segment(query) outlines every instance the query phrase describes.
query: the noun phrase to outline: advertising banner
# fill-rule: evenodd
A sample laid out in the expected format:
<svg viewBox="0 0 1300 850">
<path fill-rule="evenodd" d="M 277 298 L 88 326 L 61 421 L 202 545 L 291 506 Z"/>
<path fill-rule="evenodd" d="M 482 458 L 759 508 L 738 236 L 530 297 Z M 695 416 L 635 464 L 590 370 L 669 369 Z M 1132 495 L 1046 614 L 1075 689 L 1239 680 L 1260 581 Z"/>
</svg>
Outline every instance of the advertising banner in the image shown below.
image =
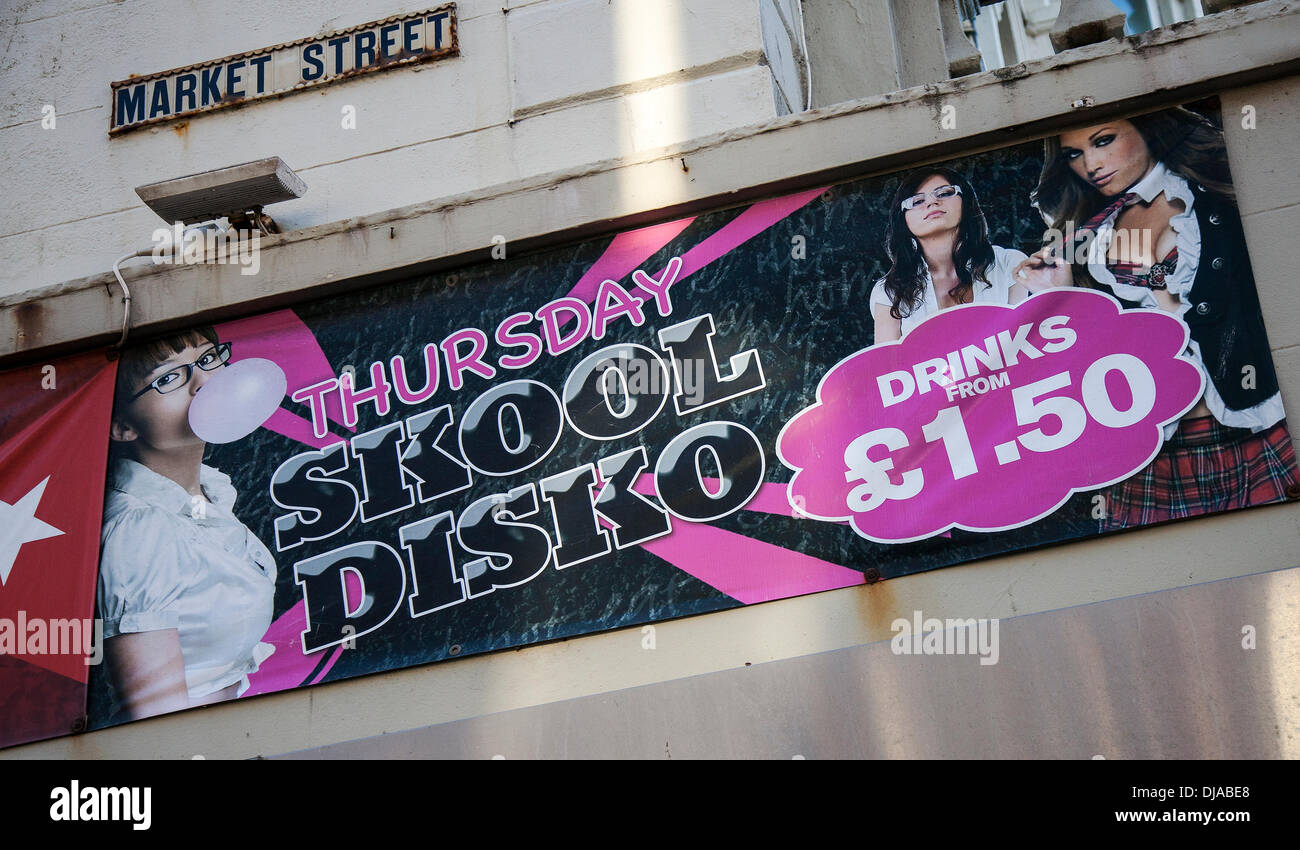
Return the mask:
<svg viewBox="0 0 1300 850">
<path fill-rule="evenodd" d="M 523 256 L 511 253 L 507 221 L 485 262 L 149 341 L 123 352 L 112 409 L 96 613 L 103 623 L 105 664 L 93 667 L 89 720 L 97 727 L 178 708 L 892 578 L 1020 549 L 1296 497 L 1300 485 L 1213 103 L 1201 103 L 889 175 L 828 186 Z"/>
</svg>

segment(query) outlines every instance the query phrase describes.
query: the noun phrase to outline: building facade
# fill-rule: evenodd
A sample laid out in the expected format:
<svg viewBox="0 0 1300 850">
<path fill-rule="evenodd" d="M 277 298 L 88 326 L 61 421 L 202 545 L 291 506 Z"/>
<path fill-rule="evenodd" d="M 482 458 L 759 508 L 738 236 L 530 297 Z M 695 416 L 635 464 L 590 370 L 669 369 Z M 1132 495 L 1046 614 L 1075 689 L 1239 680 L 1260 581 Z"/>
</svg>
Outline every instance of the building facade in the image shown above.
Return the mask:
<svg viewBox="0 0 1300 850">
<path fill-rule="evenodd" d="M 121 335 L 124 305 L 111 268 L 120 256 L 147 249 L 163 220 L 136 196 L 136 187 L 278 155 L 308 187 L 305 195 L 266 208 L 279 232 L 263 236 L 256 275 L 233 264 L 125 264 L 132 340 L 492 262 L 494 248 L 511 257 L 1048 137 L 1073 127 L 1217 97 L 1239 210 L 1282 398 L 1300 400 L 1300 304 L 1285 257 L 1300 219 L 1300 173 L 1289 155 L 1299 126 L 1300 11 L 1281 0 L 1257 3 L 1147 4 L 1190 19 L 1123 37 L 1124 14 L 1101 0 L 980 9 L 929 0 L 534 0 L 505 6 L 466 0 L 455 4 L 457 55 L 109 134 L 114 83 L 421 11 L 368 0 L 337 14 L 314 3 L 234 4 L 175 13 L 165 2 L 20 2 L 4 12 L 8 45 L 0 78 L 6 119 L 0 133 L 9 203 L 0 221 L 0 370 L 111 344 Z M 1292 615 L 1300 595 L 1300 492 L 1288 502 L 1002 555 L 833 590 L 400 669 L 171 714 L 5 750 L 4 758 L 378 755 L 477 757 L 1297 757 L 1300 631 Z M 909 659 L 891 652 L 892 623 L 911 616 L 1001 619 L 1001 662 L 985 666 L 963 658 Z M 86 37 L 114 47 L 88 51 Z"/>
</svg>

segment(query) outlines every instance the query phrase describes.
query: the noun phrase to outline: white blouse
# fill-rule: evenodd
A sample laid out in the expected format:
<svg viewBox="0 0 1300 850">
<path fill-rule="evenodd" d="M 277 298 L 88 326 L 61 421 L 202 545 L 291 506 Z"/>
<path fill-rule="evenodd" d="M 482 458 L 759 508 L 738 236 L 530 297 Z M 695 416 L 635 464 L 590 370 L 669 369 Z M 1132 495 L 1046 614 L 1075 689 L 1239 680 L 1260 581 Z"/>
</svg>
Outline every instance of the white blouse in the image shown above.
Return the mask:
<svg viewBox="0 0 1300 850">
<path fill-rule="evenodd" d="M 1181 319 L 1193 305 L 1190 296 L 1199 263 L 1201 240 L 1198 221 L 1193 209 L 1195 198 L 1186 180 L 1166 168 L 1162 162 L 1158 164 L 1130 190 L 1149 203 L 1163 193 L 1169 201 L 1181 201 L 1185 210 L 1169 219 L 1175 233 L 1178 256 L 1175 272 L 1165 277 L 1166 289 L 1180 300 L 1176 315 Z M 1256 405 L 1242 410 L 1232 410 L 1227 407 L 1211 381 L 1196 341 L 1190 339 L 1187 351 L 1205 377 L 1205 403 L 1217 421 L 1228 427 L 1248 428 L 1257 433 L 1273 426 L 1285 417 L 1280 391 Z M 1151 289 L 1117 282 L 1105 263 L 1118 210 L 1098 227 L 1088 268 L 1094 279 L 1112 289 L 1118 296 L 1127 300 L 1140 302 L 1142 307 L 1160 309 Z M 1178 427 L 1176 422 L 1165 428 L 1167 437 Z"/>
<path fill-rule="evenodd" d="M 1014 269 L 1028 257 L 1016 249 L 1008 249 L 993 245 L 994 262 L 987 271 L 988 285 L 978 280 L 973 282 L 974 303 L 1010 304 L 1010 288 L 1017 282 L 1013 276 Z M 909 312 L 905 306 L 900 308 L 902 319 L 902 336 L 906 336 L 910 330 L 930 316 L 940 311 L 933 282 L 927 267 L 925 275 L 926 279 L 922 302 Z M 882 305 L 887 308 L 892 307 L 892 302 L 884 286 L 884 277 L 875 283 L 869 299 L 874 316 L 875 305 Z"/>
<path fill-rule="evenodd" d="M 273 651 L 273 645 L 260 642 L 272 620 L 276 567 L 272 555 L 256 536 L 231 512 L 237 496 L 228 476 L 207 465 L 200 467 L 200 485 L 208 501 L 192 497 L 177 483 L 135 461 L 120 458 L 111 467 L 101 535 L 102 545 L 97 601 L 105 637 L 174 628 L 178 630 L 189 697 L 196 700 L 239 682 L 241 693 L 248 688 L 248 678 Z"/>
</svg>

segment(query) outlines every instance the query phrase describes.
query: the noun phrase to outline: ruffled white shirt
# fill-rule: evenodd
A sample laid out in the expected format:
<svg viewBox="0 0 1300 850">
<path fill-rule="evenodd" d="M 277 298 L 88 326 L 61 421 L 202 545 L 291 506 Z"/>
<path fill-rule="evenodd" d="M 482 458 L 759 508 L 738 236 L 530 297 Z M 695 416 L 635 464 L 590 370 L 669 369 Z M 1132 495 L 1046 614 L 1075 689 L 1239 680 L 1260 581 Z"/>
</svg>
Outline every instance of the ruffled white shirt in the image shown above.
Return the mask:
<svg viewBox="0 0 1300 850">
<path fill-rule="evenodd" d="M 1028 257 L 1018 250 L 1004 248 L 994 245 L 994 262 L 987 271 L 988 285 L 977 280 L 973 284 L 973 302 L 980 303 L 1010 304 L 1010 288 L 1017 282 L 1013 276 L 1014 269 Z M 910 330 L 930 316 L 940 311 L 933 281 L 927 268 L 922 301 L 908 313 L 905 306 L 899 309 L 904 314 L 902 320 L 902 335 L 906 336 Z M 874 285 L 869 300 L 874 314 L 874 305 L 882 305 L 887 308 L 892 307 L 892 302 L 884 286 L 885 279 L 881 278 Z"/>
<path fill-rule="evenodd" d="M 111 467 L 101 535 L 102 547 L 97 601 L 105 637 L 174 628 L 178 630 L 189 697 L 196 700 L 239 682 L 241 695 L 248 687 L 248 677 L 275 648 L 261 641 L 272 620 L 276 567 L 271 553 L 231 511 L 238 495 L 227 476 L 206 464 L 200 468 L 200 484 L 207 500 L 191 497 L 179 484 L 133 460 L 119 459 Z"/>
<path fill-rule="evenodd" d="M 1165 277 L 1166 290 L 1180 299 L 1176 315 L 1181 319 L 1193 305 L 1189 297 L 1199 265 L 1201 242 L 1199 224 L 1193 209 L 1195 197 L 1186 180 L 1167 169 L 1163 163 L 1159 163 L 1130 190 L 1149 203 L 1163 193 L 1169 201 L 1181 201 L 1185 210 L 1169 219 L 1175 233 L 1178 258 L 1174 273 Z M 1205 378 L 1205 403 L 1217 421 L 1228 427 L 1250 428 L 1254 432 L 1267 430 L 1285 417 L 1280 392 L 1252 407 L 1241 410 L 1229 410 L 1213 384 L 1203 361 L 1198 343 L 1191 339 L 1187 350 Z M 1151 289 L 1117 282 L 1105 263 L 1118 211 L 1104 221 L 1097 231 L 1088 267 L 1093 279 L 1110 287 L 1120 298 L 1141 303 L 1143 307 L 1160 309 Z M 1176 422 L 1166 426 L 1166 436 L 1171 436 L 1178 426 Z"/>
</svg>

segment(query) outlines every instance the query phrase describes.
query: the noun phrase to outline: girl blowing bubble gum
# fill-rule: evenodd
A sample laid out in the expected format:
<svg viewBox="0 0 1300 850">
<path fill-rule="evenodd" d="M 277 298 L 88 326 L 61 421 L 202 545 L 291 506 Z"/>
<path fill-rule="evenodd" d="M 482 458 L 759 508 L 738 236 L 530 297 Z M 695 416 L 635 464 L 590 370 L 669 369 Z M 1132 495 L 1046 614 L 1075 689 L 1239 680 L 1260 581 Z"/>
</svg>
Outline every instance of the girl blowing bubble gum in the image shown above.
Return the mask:
<svg viewBox="0 0 1300 850">
<path fill-rule="evenodd" d="M 132 719 L 234 698 L 247 687 L 248 677 L 273 650 L 260 640 L 271 624 L 276 567 L 272 554 L 232 512 L 237 495 L 228 476 L 202 463 L 206 442 L 194 433 L 189 414 L 198 392 L 226 370 L 232 344 L 220 342 L 213 328 L 204 328 L 160 339 L 125 352 L 120 363 L 111 429 L 111 455 L 101 537 L 102 547 L 97 603 L 104 625 L 105 655 L 120 714 Z"/>
</svg>

